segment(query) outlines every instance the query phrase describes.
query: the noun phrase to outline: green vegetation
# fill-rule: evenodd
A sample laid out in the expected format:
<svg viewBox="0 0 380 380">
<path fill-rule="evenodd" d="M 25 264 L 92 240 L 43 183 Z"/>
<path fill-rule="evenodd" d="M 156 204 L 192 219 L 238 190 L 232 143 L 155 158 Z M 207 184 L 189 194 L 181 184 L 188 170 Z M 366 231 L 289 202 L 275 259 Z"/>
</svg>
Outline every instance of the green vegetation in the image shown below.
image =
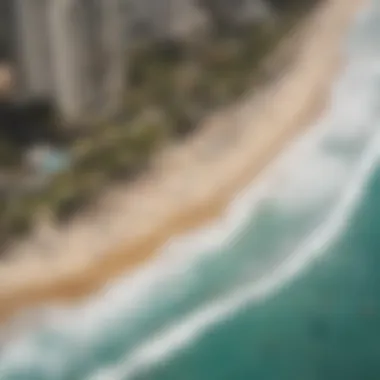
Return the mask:
<svg viewBox="0 0 380 380">
<path fill-rule="evenodd" d="M 111 180 L 121 180 L 130 178 L 148 167 L 152 154 L 170 140 L 185 136 L 193 130 L 204 115 L 217 108 L 232 102 L 255 82 L 259 83 L 269 78 L 272 73 L 262 72 L 262 60 L 271 52 L 281 39 L 297 22 L 302 13 L 295 12 L 282 15 L 275 25 L 256 25 L 242 33 L 221 38 L 214 37 L 205 49 L 187 51 L 183 48 L 173 45 L 171 49 L 163 49 L 159 46 L 147 47 L 134 51 L 131 55 L 129 94 L 126 100 L 126 114 L 123 121 L 117 121 L 112 125 L 101 125 L 94 127 L 86 135 L 75 138 L 70 146 L 74 162 L 71 169 L 55 176 L 42 191 L 8 199 L 0 199 L 0 244 L 9 238 L 25 233 L 41 210 L 49 209 L 59 222 L 68 221 L 75 211 L 91 202 Z M 0 148 L 1 154 L 7 155 L 4 148 Z"/>
</svg>

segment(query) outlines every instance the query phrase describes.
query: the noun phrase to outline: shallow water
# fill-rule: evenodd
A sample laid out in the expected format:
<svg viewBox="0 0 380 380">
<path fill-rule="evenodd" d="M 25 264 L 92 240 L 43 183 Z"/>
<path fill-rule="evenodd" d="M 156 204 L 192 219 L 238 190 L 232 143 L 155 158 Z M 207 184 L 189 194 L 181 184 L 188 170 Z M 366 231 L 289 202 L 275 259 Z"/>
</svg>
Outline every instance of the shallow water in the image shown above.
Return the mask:
<svg viewBox="0 0 380 380">
<path fill-rule="evenodd" d="M 380 38 L 380 1 L 376 0 L 358 17 L 345 46 L 349 61 L 332 90 L 330 106 L 307 134 L 298 139 L 270 168 L 237 198 L 217 224 L 172 241 L 163 251 L 159 258 L 134 275 L 109 285 L 102 296 L 93 297 L 75 309 L 52 308 L 42 311 L 35 327 L 22 329 L 10 343 L 4 344 L 0 359 L 0 373 L 3 379 L 71 379 L 201 380 L 246 379 L 379 379 L 380 298 L 377 294 L 380 284 L 377 266 L 380 259 L 379 215 L 380 207 L 380 51 L 377 42 Z"/>
</svg>

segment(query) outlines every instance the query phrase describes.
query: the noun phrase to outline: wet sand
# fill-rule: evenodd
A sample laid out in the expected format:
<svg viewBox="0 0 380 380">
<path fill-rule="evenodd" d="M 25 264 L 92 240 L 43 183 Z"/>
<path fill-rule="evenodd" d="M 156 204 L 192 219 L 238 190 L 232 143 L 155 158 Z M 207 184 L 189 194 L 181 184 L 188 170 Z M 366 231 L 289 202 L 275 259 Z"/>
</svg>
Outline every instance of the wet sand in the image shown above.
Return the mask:
<svg viewBox="0 0 380 380">
<path fill-rule="evenodd" d="M 134 269 L 154 256 L 158 249 L 171 237 L 207 223 L 218 217 L 237 192 L 249 184 L 260 171 L 322 112 L 328 103 L 328 94 L 335 76 L 342 63 L 342 43 L 348 27 L 363 0 L 328 0 L 307 20 L 298 27 L 297 31 L 281 49 L 294 48 L 294 61 L 289 69 L 275 82 L 268 85 L 258 93 L 248 95 L 236 105 L 217 114 L 205 121 L 196 134 L 185 142 L 169 148 L 159 154 L 151 170 L 135 183 L 113 189 L 101 202 L 92 214 L 82 215 L 65 228 L 39 230 L 29 239 L 14 246 L 8 254 L 11 259 L 0 266 L 0 318 L 5 318 L 24 308 L 52 301 L 67 301 L 80 298 L 100 289 L 107 281 Z"/>
</svg>

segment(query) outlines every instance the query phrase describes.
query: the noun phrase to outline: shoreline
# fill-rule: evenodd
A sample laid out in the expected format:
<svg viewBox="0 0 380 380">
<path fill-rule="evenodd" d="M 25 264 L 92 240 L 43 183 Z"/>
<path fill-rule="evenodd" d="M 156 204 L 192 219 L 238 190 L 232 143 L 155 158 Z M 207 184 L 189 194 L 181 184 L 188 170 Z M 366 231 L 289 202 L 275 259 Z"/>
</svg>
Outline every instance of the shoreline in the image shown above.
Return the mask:
<svg viewBox="0 0 380 380">
<path fill-rule="evenodd" d="M 48 253 L 49 248 L 27 245 L 16 247 L 13 251 L 22 252 L 15 261 L 0 265 L 0 281 L 2 286 L 0 296 L 0 318 L 4 319 L 19 310 L 53 300 L 72 300 L 96 291 L 110 279 L 115 278 L 145 262 L 171 237 L 203 225 L 218 217 L 237 192 L 249 184 L 285 146 L 289 142 L 320 114 L 328 101 L 328 95 L 336 73 L 341 66 L 341 43 L 349 25 L 363 0 L 327 0 L 297 27 L 297 36 L 300 40 L 295 59 L 285 76 L 265 86 L 261 94 L 249 96 L 239 104 L 212 117 L 186 142 L 164 152 L 158 159 L 153 170 L 136 183 L 117 189 L 104 200 L 103 209 L 110 210 L 107 216 L 88 215 L 87 225 L 79 218 L 59 236 L 53 231 L 50 239 L 57 247 L 53 256 L 43 256 L 43 249 Z M 111 217 L 115 229 L 101 243 L 102 235 L 108 233 L 105 229 Z M 113 250 L 109 248 L 111 240 L 126 241 Z M 97 232 L 89 227 L 90 222 L 98 226 Z M 292 36 L 292 44 L 296 43 L 296 36 Z"/>
</svg>

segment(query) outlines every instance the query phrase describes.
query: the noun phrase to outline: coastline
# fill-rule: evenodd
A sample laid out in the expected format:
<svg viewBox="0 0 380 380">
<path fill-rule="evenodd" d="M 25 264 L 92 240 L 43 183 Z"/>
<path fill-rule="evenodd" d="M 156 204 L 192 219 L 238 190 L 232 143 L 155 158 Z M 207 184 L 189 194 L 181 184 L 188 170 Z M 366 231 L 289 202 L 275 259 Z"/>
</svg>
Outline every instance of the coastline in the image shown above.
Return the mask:
<svg viewBox="0 0 380 380">
<path fill-rule="evenodd" d="M 297 28 L 297 36 L 300 40 L 291 69 L 279 80 L 266 86 L 259 95 L 249 96 L 239 104 L 212 117 L 186 142 L 162 153 L 158 158 L 151 172 L 126 189 L 122 187 L 109 194 L 103 205 L 104 209 L 110 210 L 108 216 L 87 215 L 87 223 L 79 218 L 58 237 L 53 233 L 51 239 L 59 249 L 55 249 L 54 256 L 43 255 L 50 249 L 35 246 L 16 247 L 15 252 L 31 252 L 18 254 L 19 259 L 1 265 L 0 270 L 1 291 L 0 296 L 0 318 L 4 318 L 21 309 L 47 301 L 79 298 L 98 289 L 108 280 L 136 267 L 151 257 L 156 249 L 161 246 L 172 236 L 202 225 L 217 217 L 237 192 L 248 184 L 286 144 L 313 120 L 326 105 L 331 84 L 342 62 L 339 49 L 344 35 L 362 0 L 328 0 L 319 9 L 315 10 L 310 20 Z M 107 224 L 116 228 L 105 238 Z M 97 232 L 89 227 L 90 222 L 98 227 Z M 111 240 L 125 242 L 122 244 L 111 244 Z M 111 251 L 108 246 L 116 246 L 120 247 Z M 293 35 L 293 45 L 299 40 Z"/>
</svg>

